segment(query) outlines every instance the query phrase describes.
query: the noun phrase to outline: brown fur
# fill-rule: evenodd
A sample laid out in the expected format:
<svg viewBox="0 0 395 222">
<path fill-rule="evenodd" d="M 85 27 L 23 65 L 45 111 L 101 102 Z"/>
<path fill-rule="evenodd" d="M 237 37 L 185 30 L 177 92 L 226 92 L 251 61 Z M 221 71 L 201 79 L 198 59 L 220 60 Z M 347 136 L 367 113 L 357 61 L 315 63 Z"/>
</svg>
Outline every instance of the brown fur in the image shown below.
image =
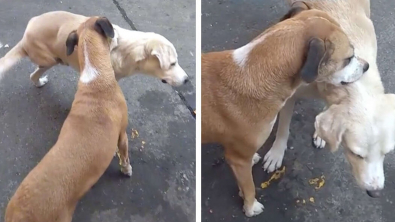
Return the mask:
<svg viewBox="0 0 395 222">
<path fill-rule="evenodd" d="M 78 200 L 95 184 L 108 167 L 118 146 L 123 170 L 129 166 L 128 149 L 128 143 L 126 129 L 128 122 L 127 106 L 122 92 L 114 76 L 114 72 L 111 65 L 109 47 L 106 37 L 96 31 L 94 27 L 99 18 L 91 18 L 81 25 L 77 32 L 79 37 L 78 56 L 82 73 L 84 69 L 84 47 L 87 45 L 90 63 L 98 70 L 99 74 L 95 80 L 88 84 L 80 82 L 69 114 L 64 123 L 56 143 L 32 171 L 24 179 L 7 206 L 5 220 L 7 222 L 52 222 L 56 221 L 63 222 L 70 222 Z"/>
<path fill-rule="evenodd" d="M 244 199 L 244 208 L 247 216 L 253 216 L 261 212 L 248 213 L 253 207 L 255 201 L 255 189 L 251 172 L 253 155 L 265 142 L 271 131 L 277 114 L 287 100 L 303 81 L 302 73 L 310 63 L 309 58 L 319 57 L 318 70 L 307 70 L 307 75 L 317 75 L 310 79 L 317 81 L 324 81 L 337 71 L 344 67 L 344 60 L 353 54 L 353 49 L 347 37 L 335 21 L 322 11 L 315 10 L 301 11 L 293 17 L 271 27 L 251 42 L 266 38 L 251 49 L 245 62 L 242 67 L 235 63 L 233 56 L 234 50 L 203 54 L 201 58 L 202 62 L 202 143 L 216 142 L 222 144 L 225 150 L 225 156 L 233 171 Z M 314 45 L 310 40 L 314 38 Z M 322 50 L 321 55 L 318 49 Z"/>
</svg>

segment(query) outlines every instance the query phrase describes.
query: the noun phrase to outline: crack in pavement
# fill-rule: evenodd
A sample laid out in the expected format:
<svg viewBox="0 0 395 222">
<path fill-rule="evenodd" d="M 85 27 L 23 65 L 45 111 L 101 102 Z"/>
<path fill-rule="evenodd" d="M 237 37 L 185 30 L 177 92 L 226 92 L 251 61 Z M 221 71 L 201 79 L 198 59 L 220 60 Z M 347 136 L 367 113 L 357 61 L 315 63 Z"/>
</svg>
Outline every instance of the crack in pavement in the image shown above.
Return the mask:
<svg viewBox="0 0 395 222">
<path fill-rule="evenodd" d="M 126 12 L 121 6 L 117 0 L 113 0 L 114 5 L 115 5 L 121 14 L 124 19 L 129 25 L 132 29 L 138 31 L 133 22 L 128 16 Z M 172 87 L 182 101 L 183 103 L 190 112 L 193 118 L 196 119 L 196 114 L 193 108 L 188 102 L 183 94 L 179 91 Z M 187 88 L 188 87 L 189 89 L 191 85 L 193 89 L 193 87 L 192 84 L 188 84 Z"/>
</svg>

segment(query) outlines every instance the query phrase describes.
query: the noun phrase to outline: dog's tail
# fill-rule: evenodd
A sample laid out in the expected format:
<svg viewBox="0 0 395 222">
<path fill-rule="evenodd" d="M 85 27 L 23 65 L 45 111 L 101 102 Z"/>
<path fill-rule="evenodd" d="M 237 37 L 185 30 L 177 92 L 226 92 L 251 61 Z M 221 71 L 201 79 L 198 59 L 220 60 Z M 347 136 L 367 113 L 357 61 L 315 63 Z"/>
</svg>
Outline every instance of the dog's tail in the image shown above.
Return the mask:
<svg viewBox="0 0 395 222">
<path fill-rule="evenodd" d="M 9 69 L 11 68 L 23 58 L 27 56 L 27 54 L 23 47 L 23 45 L 21 41 L 19 42 L 18 42 L 16 46 L 11 49 L 4 57 L 0 58 L 0 81 L 2 78 Z"/>
</svg>

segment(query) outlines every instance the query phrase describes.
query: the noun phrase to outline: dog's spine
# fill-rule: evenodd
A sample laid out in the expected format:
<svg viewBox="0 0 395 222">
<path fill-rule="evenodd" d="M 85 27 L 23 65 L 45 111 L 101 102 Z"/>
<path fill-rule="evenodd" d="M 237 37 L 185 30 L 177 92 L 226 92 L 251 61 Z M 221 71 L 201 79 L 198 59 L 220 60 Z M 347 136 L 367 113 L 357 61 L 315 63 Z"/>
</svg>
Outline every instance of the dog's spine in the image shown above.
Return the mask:
<svg viewBox="0 0 395 222">
<path fill-rule="evenodd" d="M 27 56 L 27 54 L 23 47 L 23 45 L 21 41 L 19 42 L 18 42 L 16 46 L 11 49 L 5 56 L 0 59 L 0 80 L 1 80 L 5 73 L 12 67 L 17 63 L 23 58 Z"/>
</svg>

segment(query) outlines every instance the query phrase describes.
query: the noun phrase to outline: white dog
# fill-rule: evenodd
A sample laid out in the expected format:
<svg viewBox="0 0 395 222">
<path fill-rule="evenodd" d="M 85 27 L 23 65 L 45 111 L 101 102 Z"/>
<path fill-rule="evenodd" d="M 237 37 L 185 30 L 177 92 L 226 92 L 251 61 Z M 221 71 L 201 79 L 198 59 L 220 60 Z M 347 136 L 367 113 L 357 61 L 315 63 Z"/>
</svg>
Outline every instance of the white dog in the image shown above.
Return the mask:
<svg viewBox="0 0 395 222">
<path fill-rule="evenodd" d="M 378 197 L 384 186 L 384 176 L 383 163 L 385 155 L 393 149 L 395 144 L 395 94 L 385 94 L 376 62 L 377 52 L 377 42 L 374 27 L 370 17 L 370 0 L 338 0 L 328 1 L 308 0 L 304 2 L 310 7 L 325 11 L 335 19 L 346 33 L 355 47 L 355 55 L 364 59 L 370 64 L 370 68 L 362 78 L 354 83 L 347 85 L 341 85 L 322 83 L 312 84 L 308 86 L 299 88 L 296 94 L 288 101 L 279 114 L 279 123 L 274 144 L 264 158 L 264 169 L 271 172 L 281 166 L 289 134 L 289 127 L 293 111 L 295 100 L 299 98 L 311 98 L 318 95 L 327 102 L 327 109 L 316 117 L 314 143 L 317 148 L 323 148 L 327 142 L 334 152 L 341 144 L 345 149 L 345 153 L 352 167 L 353 174 L 361 188 L 365 189 L 370 197 Z M 288 1 L 291 5 L 295 0 Z"/>
<path fill-rule="evenodd" d="M 30 78 L 37 87 L 43 87 L 48 81 L 47 76 L 41 76 L 50 68 L 58 64 L 71 65 L 75 70 L 79 70 L 79 66 L 77 56 L 78 52 L 74 52 L 68 57 L 65 43 L 69 33 L 75 30 L 84 22 L 90 18 L 84 16 L 62 11 L 47 12 L 31 19 L 28 24 L 23 37 L 19 43 L 7 53 L 4 57 L 0 59 L 0 80 L 4 73 L 24 57 L 28 56 L 33 63 L 37 64 L 37 68 L 34 72 L 30 74 Z M 111 59 L 117 80 L 131 75 L 137 73 L 141 73 L 155 76 L 164 82 L 174 86 L 178 86 L 188 81 L 188 76 L 178 63 L 176 50 L 172 43 L 162 36 L 158 34 L 150 32 L 131 31 L 122 28 L 114 24 L 115 37 L 111 40 Z"/>
</svg>

